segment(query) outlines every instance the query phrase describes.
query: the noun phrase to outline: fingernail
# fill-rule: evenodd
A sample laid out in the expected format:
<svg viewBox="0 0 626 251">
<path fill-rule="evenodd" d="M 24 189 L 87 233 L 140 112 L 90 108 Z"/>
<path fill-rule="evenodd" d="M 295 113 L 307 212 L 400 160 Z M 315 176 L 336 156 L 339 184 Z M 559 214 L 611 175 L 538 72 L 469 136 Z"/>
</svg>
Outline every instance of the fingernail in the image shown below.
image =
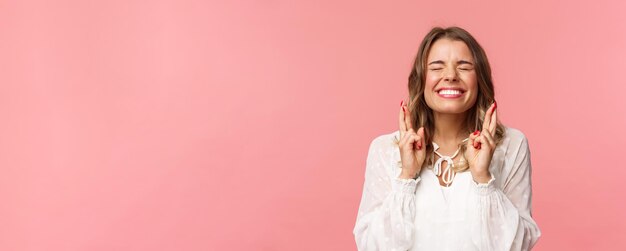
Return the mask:
<svg viewBox="0 0 626 251">
<path fill-rule="evenodd" d="M 497 103 L 494 99 L 494 109 L 498 108 L 497 107 Z"/>
<path fill-rule="evenodd" d="M 403 106 L 403 100 L 401 100 L 400 106 Z"/>
<path fill-rule="evenodd" d="M 473 132 L 473 135 L 477 135 L 479 132 L 479 130 L 477 130 Z"/>
<path fill-rule="evenodd" d="M 403 105 L 402 108 L 403 112 L 406 112 L 405 107 Z"/>
</svg>

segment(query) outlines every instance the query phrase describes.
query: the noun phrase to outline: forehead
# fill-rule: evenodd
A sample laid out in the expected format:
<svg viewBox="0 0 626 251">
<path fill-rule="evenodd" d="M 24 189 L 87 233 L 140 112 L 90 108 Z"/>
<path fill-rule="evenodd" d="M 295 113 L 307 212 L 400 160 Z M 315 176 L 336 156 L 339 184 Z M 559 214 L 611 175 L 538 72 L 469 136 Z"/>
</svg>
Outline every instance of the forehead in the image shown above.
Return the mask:
<svg viewBox="0 0 626 251">
<path fill-rule="evenodd" d="M 463 41 L 457 40 L 451 40 L 447 38 L 442 38 L 435 41 L 432 45 L 429 51 L 428 56 L 428 61 L 436 60 L 455 59 L 464 59 L 470 61 L 473 57 L 471 52 L 468 46 Z"/>
</svg>

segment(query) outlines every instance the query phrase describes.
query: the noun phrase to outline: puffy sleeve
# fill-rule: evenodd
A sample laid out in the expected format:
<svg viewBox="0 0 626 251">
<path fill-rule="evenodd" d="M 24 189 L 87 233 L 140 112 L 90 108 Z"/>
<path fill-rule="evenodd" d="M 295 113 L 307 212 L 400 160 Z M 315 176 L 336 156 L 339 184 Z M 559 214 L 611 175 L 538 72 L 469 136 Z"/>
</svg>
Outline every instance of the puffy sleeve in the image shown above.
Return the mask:
<svg viewBox="0 0 626 251">
<path fill-rule="evenodd" d="M 474 181 L 472 186 L 474 190 L 473 199 L 469 199 L 470 234 L 473 242 L 479 250 L 529 250 L 535 245 L 541 234 L 540 230 L 531 215 L 531 198 L 532 194 L 531 183 L 531 170 L 530 151 L 527 138 L 522 134 L 521 142 L 514 149 L 510 149 L 512 153 L 505 161 L 505 168 L 510 170 L 502 173 L 505 182 L 499 182 L 503 188 L 496 186 L 495 179 L 492 174 L 491 180 L 485 184 L 479 184 Z"/>
<path fill-rule="evenodd" d="M 402 179 L 395 175 L 392 169 L 399 167 L 390 156 L 389 149 L 395 145 L 391 141 L 379 136 L 371 142 L 366 160 L 365 175 L 362 196 L 355 225 L 353 232 L 358 250 L 391 250 L 404 251 L 409 249 L 413 243 L 414 234 L 415 200 L 415 191 L 420 178 L 414 179 Z"/>
</svg>

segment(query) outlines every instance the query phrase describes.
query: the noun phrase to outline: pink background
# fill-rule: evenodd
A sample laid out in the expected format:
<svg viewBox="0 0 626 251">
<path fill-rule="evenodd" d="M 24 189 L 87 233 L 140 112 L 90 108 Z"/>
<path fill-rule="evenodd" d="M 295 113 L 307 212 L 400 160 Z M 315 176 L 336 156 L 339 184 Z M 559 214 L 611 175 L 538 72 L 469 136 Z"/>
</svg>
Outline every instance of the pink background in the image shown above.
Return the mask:
<svg viewBox="0 0 626 251">
<path fill-rule="evenodd" d="M 446 1 L 375 3 L 360 1 L 145 1 L 14 1 L 0 1 L 0 250 L 356 250 L 352 233 L 361 194 L 367 148 L 374 137 L 397 130 L 396 117 L 400 100 L 407 96 L 406 79 L 420 40 L 433 25 L 460 25 L 474 35 L 486 50 L 493 68 L 500 118 L 506 125 L 520 129 L 529 137 L 533 163 L 534 216 L 543 233 L 536 250 L 620 250 L 626 249 L 626 204 L 621 194 L 626 190 L 624 154 L 626 119 L 625 112 L 626 6 L 618 1 L 569 2 L 545 1 L 506 4 L 501 1 Z"/>
</svg>

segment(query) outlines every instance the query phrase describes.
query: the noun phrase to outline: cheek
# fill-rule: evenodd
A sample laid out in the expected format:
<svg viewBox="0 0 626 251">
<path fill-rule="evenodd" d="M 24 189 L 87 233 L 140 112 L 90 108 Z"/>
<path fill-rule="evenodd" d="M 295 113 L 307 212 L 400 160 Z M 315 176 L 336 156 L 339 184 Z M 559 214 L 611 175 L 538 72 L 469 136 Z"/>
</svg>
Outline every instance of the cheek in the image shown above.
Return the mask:
<svg viewBox="0 0 626 251">
<path fill-rule="evenodd" d="M 470 81 L 476 82 L 477 76 L 476 72 L 473 69 L 472 71 L 466 72 L 462 74 L 460 76 Z"/>
<path fill-rule="evenodd" d="M 475 101 L 478 95 L 478 86 L 477 79 L 474 74 L 473 76 L 469 76 L 465 79 L 464 80 L 467 87 L 470 91 L 470 95 L 468 98 L 471 102 Z"/>
<path fill-rule="evenodd" d="M 432 79 L 427 77 L 425 79 L 425 88 L 424 93 L 427 97 L 435 94 L 433 91 L 438 82 L 436 79 Z"/>
<path fill-rule="evenodd" d="M 467 74 L 462 76 L 463 82 L 467 85 L 468 89 L 473 90 L 477 90 L 477 79 L 476 75 L 472 73 L 473 74 Z"/>
<path fill-rule="evenodd" d="M 428 105 L 432 107 L 433 103 L 434 97 L 436 94 L 433 90 L 439 81 L 440 78 L 436 76 L 430 75 L 427 74 L 425 77 L 425 81 L 424 86 L 425 84 L 424 96 L 425 100 Z"/>
<path fill-rule="evenodd" d="M 425 84 L 426 88 L 432 90 L 433 87 L 438 83 L 441 78 L 438 74 L 431 74 L 427 73 L 425 79 Z"/>
</svg>

